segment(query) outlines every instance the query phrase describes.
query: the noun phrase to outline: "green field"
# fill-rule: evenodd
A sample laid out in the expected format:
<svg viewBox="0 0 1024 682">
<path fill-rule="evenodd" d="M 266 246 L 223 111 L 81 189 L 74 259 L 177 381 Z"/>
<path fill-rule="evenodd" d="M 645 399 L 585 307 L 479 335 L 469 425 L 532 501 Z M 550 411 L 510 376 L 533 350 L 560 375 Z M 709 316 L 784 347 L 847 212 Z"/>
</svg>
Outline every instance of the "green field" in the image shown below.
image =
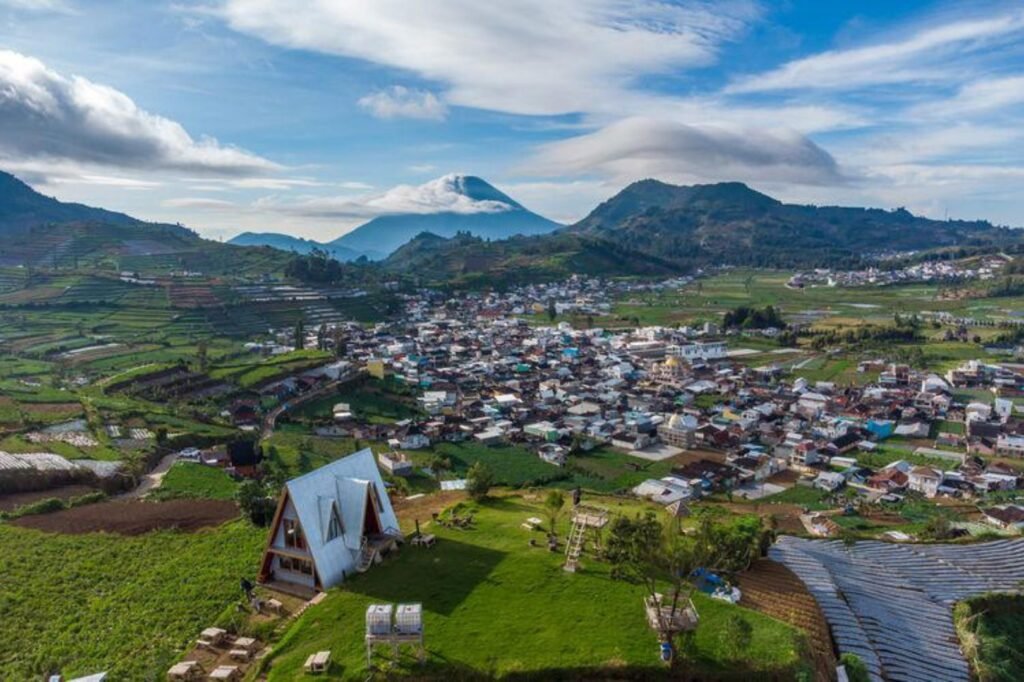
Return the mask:
<svg viewBox="0 0 1024 682">
<path fill-rule="evenodd" d="M 423 604 L 428 661 L 423 669 L 405 656 L 387 676 L 420 675 L 449 679 L 490 678 L 514 675 L 536 679 L 594 679 L 608 674 L 636 679 L 667 677 L 667 670 L 658 663 L 656 634 L 645 623 L 642 587 L 609 579 L 607 565 L 585 559 L 583 570 L 573 575 L 562 570 L 563 555 L 527 545 L 528 538 L 540 536 L 519 527 L 528 516 L 544 516 L 537 505 L 517 496 L 484 502 L 475 508 L 477 522 L 472 530 L 429 529 L 440 537 L 434 549 L 404 548 L 400 555 L 330 591 L 327 599 L 302 617 L 273 652 L 269 680 L 292 680 L 301 676 L 301 665 L 310 653 L 330 648 L 334 662 L 327 679 L 366 679 L 363 614 L 369 603 L 419 602 Z M 702 620 L 691 645 L 683 650 L 683 671 L 724 680 L 792 679 L 805 664 L 803 637 L 790 626 L 749 610 L 699 596 L 694 600 Z M 732 613 L 752 625 L 751 646 L 738 652 L 725 634 L 723 624 Z M 568 531 L 568 521 L 562 520 L 560 532 Z"/>
<path fill-rule="evenodd" d="M 245 522 L 232 522 L 222 527 L 189 534 L 171 531 L 155 532 L 135 537 L 102 534 L 56 535 L 0 524 L 0 644 L 0 680 L 42 679 L 44 675 L 58 670 L 71 677 L 108 670 L 112 679 L 162 679 L 165 671 L 201 629 L 214 623 L 238 597 L 238 578 L 255 572 L 265 533 Z"/>
<path fill-rule="evenodd" d="M 333 415 L 333 407 L 338 403 L 348 403 L 356 418 L 363 422 L 374 424 L 386 424 L 415 417 L 421 414 L 409 397 L 399 395 L 391 391 L 385 383 L 378 380 L 371 380 L 355 386 L 347 386 L 336 393 L 304 403 L 288 413 L 290 419 L 331 419 Z"/>
<path fill-rule="evenodd" d="M 238 484 L 222 469 L 193 462 L 176 462 L 165 475 L 158 489 L 149 494 L 150 499 L 167 499 L 184 497 L 228 500 L 233 498 Z"/>
</svg>

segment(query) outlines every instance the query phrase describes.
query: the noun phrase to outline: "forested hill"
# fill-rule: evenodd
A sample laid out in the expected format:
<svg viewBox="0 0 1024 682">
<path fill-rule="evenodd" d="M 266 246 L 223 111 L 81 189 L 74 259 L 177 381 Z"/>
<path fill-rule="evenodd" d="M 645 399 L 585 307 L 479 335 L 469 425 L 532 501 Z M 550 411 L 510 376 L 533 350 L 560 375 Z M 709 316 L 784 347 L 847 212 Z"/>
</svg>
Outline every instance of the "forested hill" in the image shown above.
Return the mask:
<svg viewBox="0 0 1024 682">
<path fill-rule="evenodd" d="M 1024 231 L 1001 228 L 984 221 L 940 221 L 919 217 L 903 209 L 892 210 L 786 204 L 737 182 L 706 185 L 674 186 L 651 179 L 634 183 L 603 203 L 566 231 L 596 237 L 633 251 L 654 255 L 688 267 L 719 264 L 790 267 L 855 265 L 872 254 L 890 251 L 924 250 L 953 246 L 973 246 L 1018 243 L 1024 238 Z"/>
</svg>

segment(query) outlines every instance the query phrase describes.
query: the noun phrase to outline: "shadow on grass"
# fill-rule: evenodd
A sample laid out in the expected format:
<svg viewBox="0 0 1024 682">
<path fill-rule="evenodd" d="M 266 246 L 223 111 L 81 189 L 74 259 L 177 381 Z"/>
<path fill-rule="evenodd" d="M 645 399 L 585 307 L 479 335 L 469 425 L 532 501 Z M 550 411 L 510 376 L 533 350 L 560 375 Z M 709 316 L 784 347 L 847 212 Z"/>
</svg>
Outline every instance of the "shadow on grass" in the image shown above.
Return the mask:
<svg viewBox="0 0 1024 682">
<path fill-rule="evenodd" d="M 349 591 L 367 596 L 378 601 L 391 603 L 408 602 L 420 602 L 426 610 L 443 615 L 449 615 L 482 583 L 489 580 L 490 573 L 507 556 L 504 552 L 448 538 L 440 538 L 435 546 L 430 549 L 407 546 L 400 557 L 373 568 L 362 577 L 347 584 Z"/>
</svg>

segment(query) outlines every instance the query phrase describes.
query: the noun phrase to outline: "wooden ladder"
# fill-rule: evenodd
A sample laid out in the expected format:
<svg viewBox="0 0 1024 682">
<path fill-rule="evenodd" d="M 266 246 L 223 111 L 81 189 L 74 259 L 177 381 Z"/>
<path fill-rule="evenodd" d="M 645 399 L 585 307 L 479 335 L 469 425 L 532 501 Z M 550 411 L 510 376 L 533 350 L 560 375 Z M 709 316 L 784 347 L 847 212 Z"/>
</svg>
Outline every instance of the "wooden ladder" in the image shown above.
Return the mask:
<svg viewBox="0 0 1024 682">
<path fill-rule="evenodd" d="M 579 565 L 579 558 L 582 552 L 586 534 L 586 524 L 584 520 L 581 516 L 577 516 L 574 521 L 566 547 L 566 561 L 563 567 L 565 571 L 575 572 Z"/>
</svg>

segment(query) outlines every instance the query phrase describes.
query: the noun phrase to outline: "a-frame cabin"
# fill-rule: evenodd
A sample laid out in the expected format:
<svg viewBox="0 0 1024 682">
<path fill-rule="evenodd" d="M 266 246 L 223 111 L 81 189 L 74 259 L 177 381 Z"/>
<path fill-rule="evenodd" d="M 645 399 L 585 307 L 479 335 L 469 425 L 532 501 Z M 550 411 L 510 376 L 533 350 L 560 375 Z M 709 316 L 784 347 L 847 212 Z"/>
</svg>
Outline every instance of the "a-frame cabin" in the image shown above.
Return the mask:
<svg viewBox="0 0 1024 682">
<path fill-rule="evenodd" d="M 343 581 L 347 576 L 364 571 L 382 554 L 392 549 L 402 540 L 397 521 L 372 452 L 367 448 L 287 482 L 283 489 L 271 527 L 259 574 L 259 582 L 276 584 L 284 588 L 292 586 L 301 590 L 325 590 Z"/>
</svg>

